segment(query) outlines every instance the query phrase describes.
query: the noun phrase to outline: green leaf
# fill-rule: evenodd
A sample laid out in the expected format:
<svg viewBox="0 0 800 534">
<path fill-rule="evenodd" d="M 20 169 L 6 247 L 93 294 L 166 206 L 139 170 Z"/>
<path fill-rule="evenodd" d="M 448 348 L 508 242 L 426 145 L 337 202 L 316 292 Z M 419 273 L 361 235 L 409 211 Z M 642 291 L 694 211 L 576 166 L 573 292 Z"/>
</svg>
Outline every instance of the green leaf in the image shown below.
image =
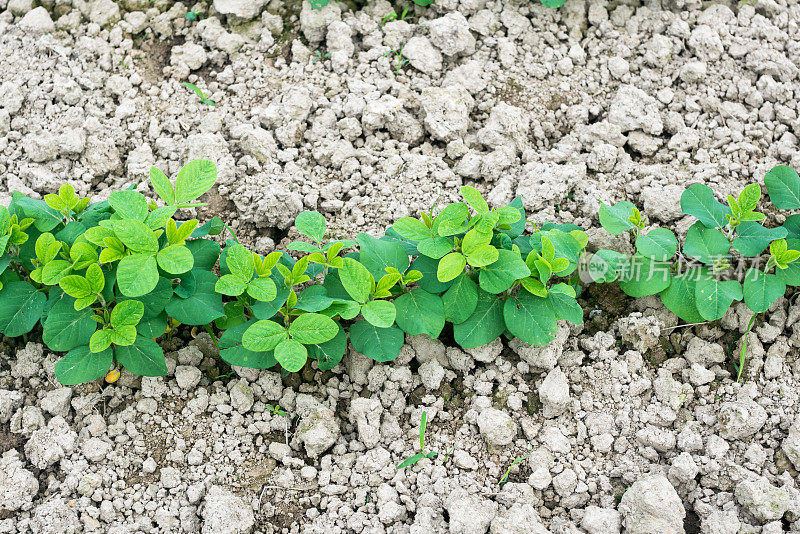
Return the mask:
<svg viewBox="0 0 800 534">
<path fill-rule="evenodd" d="M 225 260 L 227 267 L 232 275 L 238 278 L 245 283 L 250 281 L 254 273 L 254 266 L 252 253 L 243 246 L 239 244 L 234 245 L 226 248 L 227 252 Z"/>
<path fill-rule="evenodd" d="M 350 326 L 350 340 L 353 347 L 356 351 L 376 361 L 381 362 L 391 361 L 397 358 L 404 343 L 405 337 L 402 331 L 395 326 L 384 328 L 380 328 L 373 325 L 366 321 L 359 321 Z"/>
<path fill-rule="evenodd" d="M 273 317 L 286 302 L 290 292 L 281 275 L 276 271 L 270 276 L 276 285 L 277 291 L 277 295 L 273 300 L 266 302 L 256 302 L 251 307 L 254 315 L 259 319 L 268 319 Z"/>
<path fill-rule="evenodd" d="M 612 250 L 602 249 L 593 254 L 587 265 L 587 273 L 592 281 L 600 283 L 609 283 L 616 280 L 621 270 L 627 266 L 628 262 L 628 258 L 623 254 Z"/>
<path fill-rule="evenodd" d="M 406 333 L 410 335 L 426 334 L 432 339 L 438 338 L 445 326 L 445 305 L 442 298 L 437 295 L 432 294 L 422 289 L 418 288 L 397 298 L 394 302 L 397 313 L 396 317 L 397 325 Z M 469 291 L 469 282 L 474 290 L 475 302 L 477 306 L 477 289 L 470 279 L 467 283 L 457 280 L 458 288 L 468 288 L 463 291 Z"/>
<path fill-rule="evenodd" d="M 671 280 L 671 275 L 668 263 L 660 262 L 636 254 L 632 257 L 621 276 L 619 284 L 620 288 L 628 295 L 636 298 L 656 294 L 669 287 Z"/>
<path fill-rule="evenodd" d="M 796 209 L 800 208 L 800 177 L 796 171 L 790 167 L 783 165 L 779 165 L 774 167 L 766 174 L 764 179 L 771 202 L 779 209 Z"/>
<path fill-rule="evenodd" d="M 478 286 L 465 272 L 454 279 L 452 286 L 443 294 L 442 299 L 444 308 L 445 318 L 454 324 L 458 324 L 467 320 L 474 312 L 476 308 L 478 300 Z M 401 325 L 404 330 L 406 329 Z"/>
<path fill-rule="evenodd" d="M 429 237 L 420 241 L 417 245 L 417 250 L 419 253 L 434 259 L 439 259 L 452 251 L 454 244 L 453 240 L 451 238 L 443 237 Z"/>
<path fill-rule="evenodd" d="M 459 252 L 451 252 L 445 256 L 439 261 L 436 275 L 439 282 L 449 282 L 463 273 L 466 266 L 466 257 Z"/>
<path fill-rule="evenodd" d="M 714 198 L 713 190 L 709 187 L 703 184 L 693 184 L 683 192 L 680 201 L 682 213 L 696 217 L 706 228 L 712 228 L 723 227 L 727 225 L 727 220 L 726 215 L 731 215 L 730 208 L 721 203 Z"/>
<path fill-rule="evenodd" d="M 356 301 L 362 304 L 368 300 L 374 283 L 373 277 L 367 269 L 359 262 L 351 258 L 344 258 L 342 268 L 339 269 L 339 277 L 343 286 L 349 295 Z"/>
<path fill-rule="evenodd" d="M 98 353 L 92 353 L 87 344 L 70 350 L 65 357 L 56 362 L 54 370 L 56 379 L 64 386 L 70 386 L 88 382 L 104 376 L 109 370 L 113 363 L 113 350 L 107 349 Z"/>
<path fill-rule="evenodd" d="M 564 5 L 566 1 L 567 0 L 540 0 L 542 4 L 546 7 L 551 8 L 558 8 Z"/>
<path fill-rule="evenodd" d="M 277 295 L 277 290 L 275 282 L 270 277 L 264 277 L 260 278 L 257 278 L 248 283 L 247 290 L 248 295 L 256 300 L 264 302 L 272 301 Z"/>
<path fill-rule="evenodd" d="M 215 283 L 215 291 L 224 295 L 231 296 L 237 296 L 243 294 L 247 287 L 247 284 L 237 277 L 231 274 L 225 274 Z"/>
<path fill-rule="evenodd" d="M 488 205 L 478 190 L 470 186 L 461 186 L 461 194 L 468 204 L 479 214 L 488 213 L 489 209 Z"/>
<path fill-rule="evenodd" d="M 272 350 L 255 352 L 247 349 L 242 345 L 242 337 L 249 327 L 257 321 L 253 320 L 233 327 L 226 330 L 219 339 L 220 357 L 226 362 L 231 365 L 260 369 L 269 369 L 277 364 Z"/>
<path fill-rule="evenodd" d="M 144 254 L 132 254 L 121 259 L 118 265 L 116 275 L 118 287 L 124 296 L 131 297 L 138 297 L 146 294 L 152 291 L 158 283 L 159 277 L 156 259 L 152 255 Z"/>
<path fill-rule="evenodd" d="M 583 323 L 583 311 L 580 305 L 575 298 L 574 295 L 570 295 L 552 288 L 548 293 L 546 300 L 548 304 L 553 311 L 557 319 L 561 320 L 565 320 L 577 325 Z"/>
<path fill-rule="evenodd" d="M 556 316 L 547 299 L 536 296 L 526 292 L 521 292 L 514 298 L 508 298 L 503 307 L 503 317 L 507 328 L 514 336 L 531 345 L 546 345 L 555 338 L 557 327 L 557 321 Z"/>
<path fill-rule="evenodd" d="M 292 241 L 287 247 L 288 250 L 292 250 L 305 252 L 309 253 L 320 252 L 320 248 L 307 242 L 297 241 Z"/>
<path fill-rule="evenodd" d="M 341 325 L 337 324 L 338 332 L 332 339 L 323 343 L 311 344 L 307 345 L 310 357 L 317 360 L 319 369 L 323 371 L 333 369 L 342 359 L 346 351 L 347 345 L 347 337 L 345 332 Z"/>
<path fill-rule="evenodd" d="M 526 220 L 525 212 L 521 197 L 516 197 L 509 205 L 508 207 L 512 207 L 519 211 L 520 215 L 516 222 L 510 223 L 511 228 L 508 230 L 503 230 L 503 233 L 513 239 L 523 234 L 525 230 Z"/>
<path fill-rule="evenodd" d="M 438 266 L 441 260 L 434 259 L 423 255 L 416 258 L 409 267 L 413 270 L 417 270 L 421 272 L 423 276 L 418 282 L 422 288 L 431 293 L 441 293 L 450 288 L 453 282 L 439 282 L 437 274 L 438 270 Z"/>
<path fill-rule="evenodd" d="M 143 223 L 151 209 L 147 206 L 147 200 L 144 195 L 136 191 L 115 191 L 108 196 L 108 202 L 117 214 L 124 219 L 131 219 Z"/>
<path fill-rule="evenodd" d="M 147 227 L 153 230 L 164 228 L 170 218 L 176 213 L 176 206 L 161 206 L 149 213 L 144 222 Z"/>
<path fill-rule="evenodd" d="M 531 237 L 531 244 L 534 249 L 540 251 L 542 248 L 543 237 L 547 238 L 553 246 L 553 253 L 556 258 L 566 258 L 569 262 L 569 268 L 562 270 L 558 270 L 553 269 L 553 272 L 561 276 L 565 276 L 571 273 L 577 268 L 583 248 L 580 242 L 571 234 L 557 228 L 553 228 L 548 230 L 538 232 Z"/>
<path fill-rule="evenodd" d="M 750 268 L 745 275 L 743 291 L 743 299 L 748 308 L 755 313 L 759 313 L 767 311 L 774 302 L 786 293 L 786 284 L 778 276 L 770 274 L 766 274 L 759 270 Z"/>
<path fill-rule="evenodd" d="M 193 274 L 196 282 L 196 289 L 190 297 L 182 298 L 175 294 L 165 308 L 169 316 L 184 324 L 193 325 L 205 325 L 224 315 L 222 296 L 214 291 L 217 278 L 213 273 L 203 270 L 193 270 Z"/>
<path fill-rule="evenodd" d="M 72 297 L 65 296 L 55 303 L 48 313 L 47 318 L 43 324 L 43 342 L 53 351 L 69 351 L 80 346 L 87 345 L 91 336 L 97 328 L 97 323 L 92 319 L 93 313 L 90 309 L 84 309 L 76 312 L 74 305 L 75 301 Z"/>
<path fill-rule="evenodd" d="M 361 307 L 361 312 L 365 319 L 376 327 L 383 328 L 388 328 L 394 324 L 396 315 L 396 310 L 395 305 L 391 302 L 383 300 L 373 300 L 368 302 Z"/>
<path fill-rule="evenodd" d="M 360 253 L 359 260 L 364 267 L 371 273 L 375 280 L 378 280 L 387 273 L 386 268 L 391 267 L 402 273 L 409 267 L 409 258 L 403 247 L 397 242 L 392 240 L 378 239 L 364 233 L 360 233 L 357 237 L 357 241 L 360 247 Z"/>
<path fill-rule="evenodd" d="M 671 311 L 681 319 L 689 323 L 696 323 L 703 322 L 704 318 L 697 309 L 695 293 L 696 289 L 697 273 L 693 271 L 689 271 L 679 275 L 673 276 L 668 287 L 661 292 L 660 297 L 664 305 Z"/>
<path fill-rule="evenodd" d="M 608 206 L 600 201 L 599 219 L 602 226 L 607 232 L 613 235 L 617 235 L 634 227 L 633 223 L 628 219 L 632 214 L 635 206 L 630 202 L 626 201 L 622 201 L 612 206 Z"/>
<path fill-rule="evenodd" d="M 111 330 L 105 329 L 94 331 L 90 339 L 89 344 L 90 350 L 94 353 L 99 353 L 108 349 L 113 344 Z"/>
<path fill-rule="evenodd" d="M 301 370 L 307 361 L 308 355 L 306 347 L 297 341 L 288 339 L 283 341 L 278 344 L 274 351 L 275 358 L 284 370 L 291 372 L 296 372 Z"/>
<path fill-rule="evenodd" d="M 215 326 L 219 329 L 223 331 L 239 325 L 247 321 L 243 304 L 238 301 L 233 301 L 225 303 L 224 308 L 225 316 L 215 320 Z"/>
<path fill-rule="evenodd" d="M 285 328 L 274 321 L 268 320 L 259 320 L 251 325 L 244 333 L 242 337 L 242 345 L 247 349 L 254 352 L 271 351 L 283 340 L 288 339 L 288 335 Z"/>
<path fill-rule="evenodd" d="M 187 242 L 186 246 L 192 254 L 194 258 L 194 268 L 199 269 L 203 269 L 209 271 L 213 269 L 219 259 L 221 248 L 219 243 L 208 239 L 198 239 Z"/>
<path fill-rule="evenodd" d="M 115 327 L 109 331 L 111 336 L 112 343 L 117 346 L 130 346 L 135 342 L 137 334 L 137 330 L 135 326 L 129 325 L 122 325 L 124 326 Z"/>
<path fill-rule="evenodd" d="M 306 211 L 299 213 L 295 220 L 295 226 L 300 233 L 310 238 L 315 242 L 320 243 L 324 237 L 326 230 L 326 223 L 324 217 L 319 213 L 315 211 Z"/>
<path fill-rule="evenodd" d="M 636 250 L 640 255 L 651 258 L 658 261 L 666 261 L 673 257 L 677 252 L 678 242 L 673 232 L 665 228 L 655 228 L 646 234 L 637 236 L 635 244 Z"/>
<path fill-rule="evenodd" d="M 178 173 L 175 184 L 175 199 L 178 204 L 188 203 L 196 199 L 205 193 L 214 185 L 217 175 L 217 170 L 215 164 L 210 161 L 202 159 L 198 159 L 190 162 L 183 166 Z"/>
<path fill-rule="evenodd" d="M 328 296 L 324 286 L 314 285 L 305 289 L 298 295 L 298 299 L 295 308 L 308 312 L 318 312 L 327 309 L 335 300 Z"/>
<path fill-rule="evenodd" d="M 59 283 L 62 278 L 72 271 L 72 265 L 70 262 L 63 260 L 53 260 L 45 265 L 42 271 L 42 283 L 46 285 L 55 285 Z"/>
<path fill-rule="evenodd" d="M 34 218 L 34 227 L 40 232 L 47 232 L 52 230 L 62 223 L 63 219 L 61 214 L 47 205 L 44 201 L 30 198 L 21 195 L 14 198 L 14 204 L 24 213 L 24 218 Z"/>
<path fill-rule="evenodd" d="M 176 202 L 174 189 L 170 180 L 162 171 L 155 167 L 151 167 L 149 174 L 150 181 L 155 191 L 164 202 L 168 205 L 174 205 Z"/>
<path fill-rule="evenodd" d="M 98 293 L 102 292 L 105 286 L 105 277 L 101 267 L 96 263 L 88 266 L 85 276 L 90 288 L 93 293 Z"/>
<path fill-rule="evenodd" d="M 135 326 L 142 318 L 144 314 L 144 307 L 143 303 L 137 300 L 128 300 L 117 303 L 114 307 L 110 316 L 110 323 L 113 327 L 130 326 Z"/>
<path fill-rule="evenodd" d="M 743 295 L 741 283 L 735 280 L 718 280 L 708 272 L 708 275 L 697 280 L 695 287 L 695 292 L 696 306 L 698 311 L 703 318 L 708 321 L 714 321 L 722 318 L 730 307 L 733 301 L 737 301 L 741 300 Z"/>
<path fill-rule="evenodd" d="M 44 293 L 36 290 L 33 286 L 26 282 L 20 281 L 12 281 L 5 284 L 0 292 L 0 332 L 10 337 L 20 336 L 31 331 L 42 315 L 47 299 Z"/>
<path fill-rule="evenodd" d="M 426 457 L 424 453 L 416 453 L 399 464 L 397 467 L 398 470 L 414 465 L 422 459 Z M 414 0 L 415 4 L 422 0 Z"/>
<path fill-rule="evenodd" d="M 472 253 L 468 254 L 466 259 L 469 264 L 474 267 L 485 267 L 497 261 L 499 257 L 499 252 L 497 248 L 491 245 L 488 244 L 477 247 Z"/>
<path fill-rule="evenodd" d="M 462 347 L 466 349 L 478 347 L 492 342 L 506 330 L 503 314 L 503 301 L 496 296 L 479 288 L 478 293 L 478 300 L 476 308 L 472 315 L 465 321 L 453 327 L 455 341 Z"/>
<path fill-rule="evenodd" d="M 118 346 L 114 348 L 114 353 L 118 362 L 124 366 L 127 370 L 136 375 L 152 377 L 167 375 L 167 368 L 164 354 L 162 349 L 156 342 L 151 339 L 140 336 L 136 336 L 135 341 L 131 346 Z"/>
<path fill-rule="evenodd" d="M 136 300 L 141 302 L 144 307 L 144 318 L 150 318 L 158 315 L 164 311 L 165 307 L 173 295 L 172 281 L 164 277 L 160 277 L 154 289 L 150 292 L 142 296 L 136 298 Z M 128 297 L 122 296 L 118 296 L 117 300 L 120 301 L 128 300 Z"/>
<path fill-rule="evenodd" d="M 156 256 L 159 267 L 168 273 L 173 274 L 181 274 L 191 270 L 194 265 L 194 257 L 187 247 L 180 245 L 170 245 L 160 251 Z"/>
<path fill-rule="evenodd" d="M 138 335 L 148 338 L 157 338 L 166 333 L 167 327 L 167 317 L 165 313 L 162 313 L 156 316 L 146 319 L 144 319 L 136 325 L 136 331 Z"/>
<path fill-rule="evenodd" d="M 759 200 L 760 200 L 762 192 L 760 184 L 750 184 L 744 188 L 738 197 L 737 204 L 740 209 L 743 213 L 751 212 L 756 209 Z"/>
<path fill-rule="evenodd" d="M 754 257 L 760 255 L 773 240 L 784 238 L 788 236 L 788 231 L 783 227 L 768 229 L 756 222 L 743 222 L 736 227 L 736 233 L 737 237 L 733 240 L 732 244 L 735 249 L 745 257 Z"/>
<path fill-rule="evenodd" d="M 782 227 L 787 230 L 787 238 L 796 239 L 800 239 L 800 214 L 795 214 L 787 217 Z"/>
<path fill-rule="evenodd" d="M 712 264 L 716 261 L 727 258 L 730 251 L 730 243 L 723 233 L 714 228 L 707 228 L 700 223 L 696 223 L 688 230 L 683 249 L 683 253 L 692 257 L 703 263 Z"/>
<path fill-rule="evenodd" d="M 87 279 L 79 275 L 69 275 L 62 278 L 61 279 L 58 284 L 65 293 L 75 298 L 85 298 L 96 293 L 91 286 Z"/>
<path fill-rule="evenodd" d="M 511 287 L 515 281 L 526 277 L 530 275 L 530 270 L 520 256 L 512 251 L 506 250 L 499 250 L 499 257 L 497 261 L 481 269 L 479 273 L 479 283 L 482 290 L 496 294 L 505 291 Z"/>
<path fill-rule="evenodd" d="M 432 229 L 428 228 L 423 222 L 416 218 L 410 217 L 403 217 L 395 222 L 392 226 L 396 232 L 406 239 L 419 242 L 425 239 L 433 236 Z"/>
<path fill-rule="evenodd" d="M 128 219 L 125 219 L 115 222 L 113 229 L 115 234 L 124 245 L 135 252 L 153 254 L 159 251 L 158 240 L 154 232 L 145 224 L 136 220 Z"/>
<path fill-rule="evenodd" d="M 294 319 L 289 327 L 288 332 L 291 337 L 297 341 L 304 344 L 323 343 L 333 338 L 338 331 L 338 325 L 330 318 L 321 314 L 313 313 L 306 313 Z"/>
<path fill-rule="evenodd" d="M 454 203 L 445 207 L 442 211 L 436 218 L 438 223 L 437 232 L 439 236 L 444 237 L 455 235 L 463 232 L 468 229 L 466 221 L 469 215 L 469 207 L 464 203 Z"/>
</svg>

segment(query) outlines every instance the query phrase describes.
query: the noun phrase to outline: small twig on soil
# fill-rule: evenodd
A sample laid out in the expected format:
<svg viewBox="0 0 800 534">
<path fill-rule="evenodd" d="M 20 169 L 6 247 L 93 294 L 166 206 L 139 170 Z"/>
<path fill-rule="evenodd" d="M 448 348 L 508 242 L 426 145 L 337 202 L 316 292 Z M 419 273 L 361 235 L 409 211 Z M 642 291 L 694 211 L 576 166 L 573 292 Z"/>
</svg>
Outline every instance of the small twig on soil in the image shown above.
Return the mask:
<svg viewBox="0 0 800 534">
<path fill-rule="evenodd" d="M 675 329 L 693 326 L 701 325 L 710 323 L 710 321 L 703 321 L 705 322 L 691 323 L 681 325 L 677 325 L 673 327 L 665 328 L 664 331 L 670 331 Z"/>
</svg>

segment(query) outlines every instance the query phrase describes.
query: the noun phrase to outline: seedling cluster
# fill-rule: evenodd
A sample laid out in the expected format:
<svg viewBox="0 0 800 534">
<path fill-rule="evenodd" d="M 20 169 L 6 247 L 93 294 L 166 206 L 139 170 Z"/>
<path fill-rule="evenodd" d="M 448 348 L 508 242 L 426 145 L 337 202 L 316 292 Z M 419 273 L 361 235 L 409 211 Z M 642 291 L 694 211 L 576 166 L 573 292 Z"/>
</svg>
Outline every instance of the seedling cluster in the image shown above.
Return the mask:
<svg viewBox="0 0 800 534">
<path fill-rule="evenodd" d="M 580 288 L 576 270 L 588 238 L 577 226 L 545 224 L 531 235 L 523 235 L 527 220 L 519 198 L 508 206 L 491 209 L 476 188 L 462 187 L 464 201 L 398 220 L 381 239 L 362 233 L 353 240 L 327 240 L 326 221 L 318 212 L 302 212 L 294 224 L 304 239 L 288 246 L 299 258 L 278 250 L 261 257 L 232 238 L 221 244 L 210 238 L 226 228 L 217 216 L 201 226 L 197 219 L 181 220 L 179 209 L 203 206 L 196 200 L 216 183 L 216 166 L 208 160 L 195 160 L 182 167 L 174 182 L 154 166 L 149 173 L 156 200 L 132 189 L 112 192 L 107 201 L 91 203 L 68 185 L 38 201 L 15 191 L 9 209 L 0 206 L 0 334 L 22 336 L 41 324 L 43 341 L 51 350 L 67 354 L 55 367 L 56 378 L 65 386 L 93 380 L 122 367 L 137 375 L 158 376 L 167 372 L 164 354 L 157 340 L 180 324 L 205 328 L 214 338 L 222 359 L 230 365 L 298 372 L 313 358 L 321 370 L 331 369 L 343 359 L 348 337 L 354 349 L 379 362 L 395 360 L 408 334 L 438 338 L 449 322 L 456 342 L 464 348 L 478 347 L 503 336 L 542 346 L 554 338 L 558 319 L 581 323 L 584 317 L 575 297 Z"/>
<path fill-rule="evenodd" d="M 716 200 L 712 188 L 702 184 L 693 184 L 683 192 L 680 203 L 683 213 L 697 219 L 688 232 L 680 252 L 677 237 L 666 228 L 652 228 L 645 232 L 646 222 L 640 211 L 628 201 L 609 206 L 601 203 L 599 216 L 602 226 L 611 234 L 634 233 L 636 253 L 631 259 L 613 250 L 599 250 L 589 262 L 589 274 L 595 282 L 619 281 L 620 288 L 633 298 L 657 294 L 667 308 L 689 324 L 721 319 L 733 303 L 742 300 L 755 315 L 764 312 L 791 286 L 800 286 L 800 215 L 789 215 L 782 226 L 768 228 L 760 223 L 767 217 L 756 210 L 762 194 L 760 184 L 749 184 L 737 196 L 727 195 L 727 205 Z M 778 209 L 800 209 L 800 176 L 788 166 L 776 166 L 765 175 L 765 183 L 771 203 Z M 740 360 L 737 370 L 740 378 L 744 361 Z M 765 262 L 763 256 L 769 250 Z"/>
</svg>

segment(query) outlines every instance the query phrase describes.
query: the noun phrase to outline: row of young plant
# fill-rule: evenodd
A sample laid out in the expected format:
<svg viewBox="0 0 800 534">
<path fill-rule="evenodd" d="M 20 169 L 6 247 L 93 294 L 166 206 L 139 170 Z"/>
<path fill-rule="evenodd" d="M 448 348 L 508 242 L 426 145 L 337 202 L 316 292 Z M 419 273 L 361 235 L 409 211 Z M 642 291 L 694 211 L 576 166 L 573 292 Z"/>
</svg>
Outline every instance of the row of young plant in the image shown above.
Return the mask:
<svg viewBox="0 0 800 534">
<path fill-rule="evenodd" d="M 658 295 L 665 306 L 681 319 L 691 324 L 721 319 L 735 302 L 743 301 L 752 312 L 736 369 L 740 379 L 744 364 L 747 336 L 758 314 L 767 311 L 777 299 L 785 294 L 788 286 L 800 286 L 800 214 L 788 215 L 781 227 L 767 228 L 762 223 L 767 217 L 756 210 L 762 195 L 761 185 L 754 183 L 744 188 L 737 197 L 727 195 L 727 205 L 716 200 L 712 188 L 702 184 L 691 185 L 682 194 L 680 201 L 682 212 L 698 220 L 689 228 L 680 252 L 675 234 L 667 228 L 648 227 L 641 213 L 632 203 L 625 201 L 609 206 L 601 203 L 599 214 L 600 223 L 610 234 L 633 233 L 636 252 L 632 257 L 610 250 L 599 250 L 588 262 L 588 272 L 591 280 L 603 283 L 618 281 L 621 289 L 632 297 Z M 791 167 L 781 165 L 769 170 L 764 179 L 771 204 L 777 209 L 800 210 L 800 177 Z"/>
<path fill-rule="evenodd" d="M 582 287 L 579 265 L 585 266 L 590 281 L 605 283 L 617 281 L 624 292 L 634 297 L 659 294 L 665 305 L 687 323 L 719 320 L 734 302 L 742 299 L 755 314 L 765 311 L 791 285 L 800 285 L 800 215 L 790 215 L 782 226 L 769 229 L 760 224 L 766 216 L 756 211 L 762 188 L 753 183 L 725 205 L 716 200 L 710 187 L 692 184 L 681 197 L 682 211 L 699 219 L 689 230 L 679 255 L 677 237 L 667 228 L 649 228 L 640 212 L 629 202 L 600 206 L 600 223 L 611 233 L 634 232 L 636 254 L 631 257 L 607 249 L 586 256 L 587 235 L 578 226 L 546 224 L 525 236 L 525 211 L 519 198 L 508 206 L 491 209 L 475 188 L 462 187 L 463 201 L 399 220 L 380 239 L 361 233 L 356 240 L 327 240 L 325 219 L 317 212 L 301 212 L 294 225 L 307 240 L 292 242 L 288 248 L 300 257 L 277 251 L 262 257 L 231 238 L 221 244 L 210 238 L 226 228 L 217 216 L 201 226 L 196 219 L 176 220 L 179 209 L 202 206 L 196 200 L 216 182 L 216 166 L 208 160 L 195 160 L 182 167 L 174 182 L 154 167 L 149 180 L 158 201 L 131 189 L 111 193 L 107 201 L 91 203 L 68 185 L 39 201 L 14 192 L 9 208 L 0 207 L 0 333 L 10 337 L 23 336 L 41 324 L 43 340 L 51 350 L 67 353 L 55 367 L 56 378 L 66 386 L 96 379 L 121 366 L 138 375 L 157 376 L 167 372 L 164 354 L 156 340 L 180 324 L 204 327 L 218 344 L 222 359 L 231 365 L 298 372 L 312 358 L 322 370 L 334 368 L 345 355 L 348 338 L 354 349 L 381 363 L 397 357 L 407 334 L 437 338 L 450 322 L 454 341 L 464 348 L 475 348 L 505 336 L 541 346 L 554 339 L 558 319 L 580 324 L 584 314 L 576 299 Z M 800 209 L 800 178 L 791 168 L 779 165 L 764 178 L 772 203 L 780 209 Z M 739 282 L 731 266 L 732 251 L 743 258 L 758 258 L 769 247 L 769 257 L 761 268 L 754 263 Z"/>
<path fill-rule="evenodd" d="M 521 201 L 491 210 L 476 188 L 462 187 L 463 201 L 398 221 L 379 239 L 363 233 L 354 240 L 327 240 L 325 219 L 317 212 L 302 212 L 295 221 L 296 229 L 308 239 L 291 243 L 288 248 L 300 257 L 277 251 L 262 257 L 236 241 L 235 236 L 222 245 L 208 236 L 220 234 L 226 227 L 216 217 L 201 226 L 196 219 L 176 220 L 179 209 L 201 206 L 196 200 L 216 182 L 216 166 L 208 160 L 194 160 L 181 169 L 174 182 L 156 168 L 151 169 L 150 182 L 158 201 L 132 189 L 112 192 L 107 201 L 92 203 L 77 196 L 69 184 L 40 201 L 15 192 L 8 209 L 0 206 L 0 333 L 13 337 L 25 335 L 41 324 L 43 341 L 51 350 L 67 353 L 55 366 L 56 379 L 67 386 L 96 379 L 121 366 L 137 375 L 156 376 L 167 373 L 164 353 L 156 340 L 181 323 L 205 328 L 218 342 L 222 359 L 231 365 L 265 369 L 278 366 L 287 372 L 300 371 L 310 357 L 323 369 L 331 369 L 344 357 L 348 337 L 354 349 L 382 363 L 397 358 L 406 334 L 439 337 L 448 322 L 456 342 L 466 349 L 488 344 L 503 334 L 540 346 L 554 338 L 558 319 L 582 323 L 583 312 L 575 299 L 579 285 L 576 270 L 588 240 L 585 233 L 573 225 L 545 225 L 532 235 L 523 235 L 526 223 Z"/>
</svg>

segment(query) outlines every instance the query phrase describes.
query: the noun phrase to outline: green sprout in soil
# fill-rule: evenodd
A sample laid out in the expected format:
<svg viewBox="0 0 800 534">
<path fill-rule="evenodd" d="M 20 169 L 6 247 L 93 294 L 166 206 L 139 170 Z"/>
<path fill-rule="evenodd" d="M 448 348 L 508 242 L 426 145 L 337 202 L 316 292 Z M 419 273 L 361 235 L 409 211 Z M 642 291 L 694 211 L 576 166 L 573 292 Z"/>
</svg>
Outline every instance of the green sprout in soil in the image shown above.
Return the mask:
<svg viewBox="0 0 800 534">
<path fill-rule="evenodd" d="M 393 49 L 387 51 L 382 55 L 385 57 L 390 54 L 393 54 L 397 62 L 396 68 L 394 70 L 395 74 L 398 75 L 402 67 L 409 62 L 409 59 L 403 57 L 403 46 L 399 50 Z"/>
<path fill-rule="evenodd" d="M 409 8 L 407 5 L 403 10 L 399 16 L 396 11 L 393 11 L 382 18 L 380 26 L 383 27 L 387 23 L 396 20 L 405 21 L 408 14 Z"/>
<path fill-rule="evenodd" d="M 498 483 L 501 488 L 507 483 L 512 469 L 514 466 L 529 458 L 533 451 L 532 446 L 530 451 L 526 456 L 516 458 L 511 464 L 505 472 Z"/>
<path fill-rule="evenodd" d="M 312 60 L 312 64 L 325 59 L 331 56 L 331 53 L 324 53 L 324 54 L 319 50 L 315 50 L 314 54 L 314 58 Z"/>
<path fill-rule="evenodd" d="M 425 435 L 427 424 L 427 415 L 425 411 L 423 411 L 421 417 L 419 435 L 420 452 L 410 457 L 397 466 L 398 470 L 411 466 L 423 459 L 433 459 L 438 456 L 437 452 L 425 450 Z"/>
<path fill-rule="evenodd" d="M 215 102 L 209 99 L 203 92 L 203 91 L 193 84 L 188 82 L 183 82 L 182 85 L 183 85 L 195 93 L 199 98 L 201 103 L 214 107 L 216 107 Z"/>
</svg>

